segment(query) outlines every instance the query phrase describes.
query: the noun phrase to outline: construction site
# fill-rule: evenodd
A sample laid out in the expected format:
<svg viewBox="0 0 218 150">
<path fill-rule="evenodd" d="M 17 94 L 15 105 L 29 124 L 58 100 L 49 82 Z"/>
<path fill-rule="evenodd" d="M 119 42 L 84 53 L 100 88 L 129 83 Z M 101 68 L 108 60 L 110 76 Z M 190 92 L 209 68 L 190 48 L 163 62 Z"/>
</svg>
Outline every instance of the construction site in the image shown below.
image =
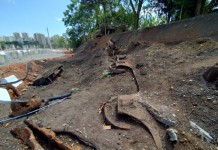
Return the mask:
<svg viewBox="0 0 218 150">
<path fill-rule="evenodd" d="M 73 52 L 66 52 L 64 56 L 50 59 L 34 60 L 27 62 L 7 64 L 0 67 L 1 75 L 1 80 L 11 75 L 15 75 L 19 79 L 9 82 L 0 82 L 1 92 L 10 96 L 0 94 L 0 130 L 1 134 L 0 143 L 0 149 L 5 150 L 31 149 L 38 150 L 93 150 L 209 150 L 218 150 L 218 144 L 218 35 L 218 13 L 213 13 L 196 17 L 159 26 L 137 30 L 98 36 L 86 42 Z M 22 82 L 17 86 L 13 85 Z"/>
</svg>

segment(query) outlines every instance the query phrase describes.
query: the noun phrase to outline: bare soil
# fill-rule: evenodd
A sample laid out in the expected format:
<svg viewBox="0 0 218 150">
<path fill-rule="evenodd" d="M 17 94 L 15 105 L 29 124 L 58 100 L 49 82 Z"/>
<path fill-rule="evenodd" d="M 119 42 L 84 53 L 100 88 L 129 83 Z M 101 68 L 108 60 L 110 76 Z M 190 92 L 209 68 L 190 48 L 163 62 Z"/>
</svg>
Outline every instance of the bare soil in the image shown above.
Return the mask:
<svg viewBox="0 0 218 150">
<path fill-rule="evenodd" d="M 208 83 L 203 79 L 202 75 L 209 67 L 218 63 L 218 42 L 216 41 L 218 36 L 218 21 L 217 21 L 218 13 L 196 18 L 164 26 L 151 28 L 146 30 L 122 33 L 105 36 L 87 42 L 78 48 L 74 56 L 65 59 L 44 61 L 35 61 L 38 66 L 43 66 L 42 71 L 59 63 L 64 66 L 64 71 L 61 77 L 51 84 L 43 87 L 29 87 L 22 97 L 28 99 L 33 95 L 38 95 L 41 97 L 48 97 L 57 95 L 71 91 L 73 89 L 80 89 L 73 93 L 71 98 L 56 105 L 25 118 L 20 119 L 1 125 L 0 130 L 1 134 L 0 149 L 8 150 L 17 149 L 26 149 L 26 146 L 22 144 L 19 140 L 13 137 L 10 131 L 17 126 L 24 126 L 23 119 L 37 120 L 44 127 L 54 130 L 62 130 L 75 132 L 84 137 L 93 141 L 102 150 L 126 149 L 137 150 L 146 149 L 150 150 L 157 149 L 153 139 L 149 131 L 140 124 L 128 118 L 125 119 L 131 126 L 131 130 L 123 130 L 113 128 L 109 130 L 104 130 L 102 126 L 106 123 L 102 115 L 98 111 L 100 104 L 108 101 L 111 97 L 120 95 L 137 93 L 137 89 L 134 80 L 129 72 L 118 75 L 105 77 L 103 73 L 111 63 L 111 59 L 107 54 L 107 42 L 110 38 L 114 40 L 122 54 L 126 54 L 131 60 L 133 64 L 133 68 L 140 88 L 140 92 L 146 100 L 157 108 L 163 108 L 177 119 L 177 124 L 175 128 L 178 132 L 178 142 L 175 144 L 171 143 L 165 133 L 161 133 L 161 137 L 165 150 L 193 150 L 197 149 L 202 150 L 206 149 L 211 150 L 217 150 L 218 130 L 218 119 L 217 115 L 218 107 L 218 91 L 212 83 Z M 199 136 L 189 125 L 189 121 L 193 121 L 211 135 L 215 139 L 213 143 L 208 143 Z M 0 105 L 0 109 L 1 119 L 6 118 L 10 111 L 10 106 Z M 74 144 L 75 140 L 67 140 L 67 143 Z M 161 124 L 159 125 L 163 132 L 166 128 Z M 140 42 L 135 46 L 132 42 Z M 82 149 L 90 149 L 87 146 Z"/>
</svg>

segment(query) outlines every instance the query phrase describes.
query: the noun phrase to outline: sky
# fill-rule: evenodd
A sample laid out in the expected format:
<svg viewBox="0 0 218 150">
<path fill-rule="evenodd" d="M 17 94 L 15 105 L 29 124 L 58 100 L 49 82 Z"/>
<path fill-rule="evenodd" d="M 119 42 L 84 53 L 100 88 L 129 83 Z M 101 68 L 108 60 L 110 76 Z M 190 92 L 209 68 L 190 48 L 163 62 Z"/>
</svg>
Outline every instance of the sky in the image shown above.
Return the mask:
<svg viewBox="0 0 218 150">
<path fill-rule="evenodd" d="M 30 37 L 32 37 L 34 33 L 41 33 L 46 35 L 47 37 L 47 33 L 46 28 L 48 27 L 50 35 L 50 36 L 57 35 L 55 34 L 61 35 L 66 32 L 66 28 L 61 20 L 64 17 L 63 12 L 67 9 L 67 5 L 70 4 L 70 0 L 0 0 L 0 36 L 12 36 L 14 32 L 20 32 L 18 33 L 26 32 L 28 33 Z"/>
</svg>

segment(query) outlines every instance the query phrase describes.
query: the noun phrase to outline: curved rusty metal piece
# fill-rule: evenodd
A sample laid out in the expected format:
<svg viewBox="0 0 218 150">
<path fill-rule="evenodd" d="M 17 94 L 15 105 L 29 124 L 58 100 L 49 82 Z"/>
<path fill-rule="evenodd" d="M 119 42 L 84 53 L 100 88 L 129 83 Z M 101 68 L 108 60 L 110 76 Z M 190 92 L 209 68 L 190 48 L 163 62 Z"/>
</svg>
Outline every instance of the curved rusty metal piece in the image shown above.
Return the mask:
<svg viewBox="0 0 218 150">
<path fill-rule="evenodd" d="M 137 88 L 137 92 L 139 92 L 140 88 L 139 89 L 139 85 L 134 72 L 132 63 L 131 63 L 130 59 L 128 59 L 127 60 L 126 55 L 116 55 L 115 67 L 118 68 L 120 67 L 125 68 L 129 70 L 135 82 Z M 113 66 L 108 67 L 111 68 L 113 68 Z"/>
<path fill-rule="evenodd" d="M 142 123 L 145 127 L 147 127 L 151 134 L 155 142 L 158 149 L 161 150 L 163 149 L 163 147 L 160 135 L 159 133 L 160 129 L 157 122 L 156 121 L 150 114 L 147 110 L 146 108 L 145 108 L 139 103 L 138 102 L 140 98 L 139 92 L 135 94 L 118 96 L 118 114 L 124 114 L 129 116 L 137 120 Z"/>
<path fill-rule="evenodd" d="M 48 139 L 49 139 L 49 142 L 53 143 L 51 144 L 58 148 L 62 150 L 75 150 L 74 148 L 69 145 L 64 143 L 61 139 L 57 138 L 56 133 L 53 131 L 49 129 L 43 128 L 38 127 L 37 125 L 29 121 L 25 120 L 24 123 L 28 125 L 29 127 L 38 132 Z"/>
<path fill-rule="evenodd" d="M 118 119 L 117 114 L 117 97 L 112 97 L 105 105 L 103 113 L 105 119 L 108 123 L 116 128 L 124 129 L 126 130 L 131 128 L 132 127 L 128 124 Z"/>
<path fill-rule="evenodd" d="M 129 116 L 137 120 L 142 123 L 145 127 L 147 127 L 151 134 L 157 147 L 159 150 L 163 150 L 163 146 L 160 135 L 159 133 L 160 129 L 157 122 L 156 121 L 148 111 L 146 107 L 145 107 L 140 103 L 139 102 L 141 97 L 139 93 L 135 93 L 137 94 L 125 95 L 121 95 L 116 98 L 112 99 L 113 101 L 117 100 L 117 104 L 116 102 L 114 102 L 117 107 L 117 108 L 113 106 L 111 102 L 108 102 L 106 105 L 105 111 L 107 114 L 109 110 L 113 115 L 115 112 L 119 115 L 120 114 L 124 114 Z M 131 73 L 137 87 L 137 92 L 139 92 L 140 88 L 133 69 L 133 66 L 130 60 L 125 57 L 127 56 L 123 55 L 116 55 L 116 59 L 113 65 L 111 65 L 111 67 L 116 69 L 120 68 L 124 68 L 129 70 Z"/>
</svg>

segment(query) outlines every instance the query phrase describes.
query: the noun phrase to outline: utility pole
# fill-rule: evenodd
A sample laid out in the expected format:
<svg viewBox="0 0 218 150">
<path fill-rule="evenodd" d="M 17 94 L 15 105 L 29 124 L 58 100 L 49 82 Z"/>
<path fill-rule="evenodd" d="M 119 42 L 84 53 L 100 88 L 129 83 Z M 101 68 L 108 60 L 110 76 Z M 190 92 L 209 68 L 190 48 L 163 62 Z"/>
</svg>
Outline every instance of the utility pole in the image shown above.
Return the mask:
<svg viewBox="0 0 218 150">
<path fill-rule="evenodd" d="M 50 40 L 48 26 L 47 29 L 48 39 L 48 43 L 50 47 L 51 50 L 52 48 L 52 46 Z"/>
</svg>

